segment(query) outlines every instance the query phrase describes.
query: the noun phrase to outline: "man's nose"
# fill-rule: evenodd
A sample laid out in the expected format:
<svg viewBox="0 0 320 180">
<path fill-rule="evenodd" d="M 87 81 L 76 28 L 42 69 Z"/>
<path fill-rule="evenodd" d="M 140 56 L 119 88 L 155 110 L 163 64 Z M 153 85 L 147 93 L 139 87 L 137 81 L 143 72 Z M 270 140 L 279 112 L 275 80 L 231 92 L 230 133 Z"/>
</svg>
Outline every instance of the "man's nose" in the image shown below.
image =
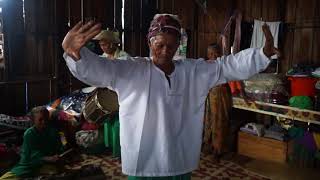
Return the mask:
<svg viewBox="0 0 320 180">
<path fill-rule="evenodd" d="M 167 46 L 165 46 L 163 47 L 161 52 L 163 53 L 161 54 L 168 54 L 170 50 Z"/>
</svg>

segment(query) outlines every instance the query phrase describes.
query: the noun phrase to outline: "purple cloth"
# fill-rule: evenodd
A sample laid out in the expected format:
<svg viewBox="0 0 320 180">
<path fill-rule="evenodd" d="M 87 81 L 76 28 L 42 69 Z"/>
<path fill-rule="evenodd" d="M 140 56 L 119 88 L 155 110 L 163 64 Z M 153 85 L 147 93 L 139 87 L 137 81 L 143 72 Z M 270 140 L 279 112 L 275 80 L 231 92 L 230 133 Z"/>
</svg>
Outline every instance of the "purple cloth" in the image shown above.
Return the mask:
<svg viewBox="0 0 320 180">
<path fill-rule="evenodd" d="M 318 150 L 317 149 L 317 147 L 314 139 L 313 134 L 307 131 L 304 134 L 304 136 L 298 140 L 297 139 L 297 143 L 301 144 L 302 145 L 309 150 L 314 151 Z"/>
</svg>

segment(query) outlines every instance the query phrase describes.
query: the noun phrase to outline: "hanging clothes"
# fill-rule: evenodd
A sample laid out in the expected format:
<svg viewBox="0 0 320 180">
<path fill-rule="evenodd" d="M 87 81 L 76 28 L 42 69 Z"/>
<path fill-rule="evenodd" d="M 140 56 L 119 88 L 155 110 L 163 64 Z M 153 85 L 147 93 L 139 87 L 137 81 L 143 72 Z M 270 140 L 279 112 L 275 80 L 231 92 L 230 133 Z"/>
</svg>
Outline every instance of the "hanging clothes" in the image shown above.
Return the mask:
<svg viewBox="0 0 320 180">
<path fill-rule="evenodd" d="M 263 47 L 265 43 L 265 39 L 264 34 L 262 30 L 262 26 L 263 26 L 265 22 L 269 27 L 271 33 L 274 38 L 274 47 L 278 48 L 279 29 L 281 21 L 275 22 L 266 22 L 258 20 L 254 20 L 254 27 L 251 42 L 250 48 L 259 48 Z M 275 59 L 278 57 L 275 55 L 274 55 L 270 58 Z"/>
</svg>

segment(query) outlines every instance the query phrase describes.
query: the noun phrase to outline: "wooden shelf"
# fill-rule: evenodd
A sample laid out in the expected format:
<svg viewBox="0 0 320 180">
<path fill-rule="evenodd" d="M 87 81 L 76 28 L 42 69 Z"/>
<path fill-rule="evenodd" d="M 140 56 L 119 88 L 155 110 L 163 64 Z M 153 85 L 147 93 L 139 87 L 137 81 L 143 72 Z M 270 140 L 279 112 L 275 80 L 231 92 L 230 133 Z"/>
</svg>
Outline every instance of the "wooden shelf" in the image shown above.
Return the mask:
<svg viewBox="0 0 320 180">
<path fill-rule="evenodd" d="M 319 124 L 320 126 L 320 113 L 319 111 L 315 111 L 302 109 L 286 106 L 268 103 L 266 103 L 258 101 L 250 102 L 247 104 L 242 98 L 234 97 L 233 98 L 233 107 L 239 109 L 250 111 L 273 116 L 280 117 L 310 123 Z"/>
</svg>

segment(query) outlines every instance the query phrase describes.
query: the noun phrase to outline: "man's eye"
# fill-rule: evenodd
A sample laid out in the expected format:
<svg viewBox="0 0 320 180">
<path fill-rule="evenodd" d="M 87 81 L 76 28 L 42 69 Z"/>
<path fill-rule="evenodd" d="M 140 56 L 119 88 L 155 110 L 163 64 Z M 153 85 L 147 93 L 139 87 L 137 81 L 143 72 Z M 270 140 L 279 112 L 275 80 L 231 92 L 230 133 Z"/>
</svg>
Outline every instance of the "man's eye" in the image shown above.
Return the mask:
<svg viewBox="0 0 320 180">
<path fill-rule="evenodd" d="M 163 48 L 163 45 L 159 44 L 161 45 L 156 45 L 157 48 Z"/>
</svg>

